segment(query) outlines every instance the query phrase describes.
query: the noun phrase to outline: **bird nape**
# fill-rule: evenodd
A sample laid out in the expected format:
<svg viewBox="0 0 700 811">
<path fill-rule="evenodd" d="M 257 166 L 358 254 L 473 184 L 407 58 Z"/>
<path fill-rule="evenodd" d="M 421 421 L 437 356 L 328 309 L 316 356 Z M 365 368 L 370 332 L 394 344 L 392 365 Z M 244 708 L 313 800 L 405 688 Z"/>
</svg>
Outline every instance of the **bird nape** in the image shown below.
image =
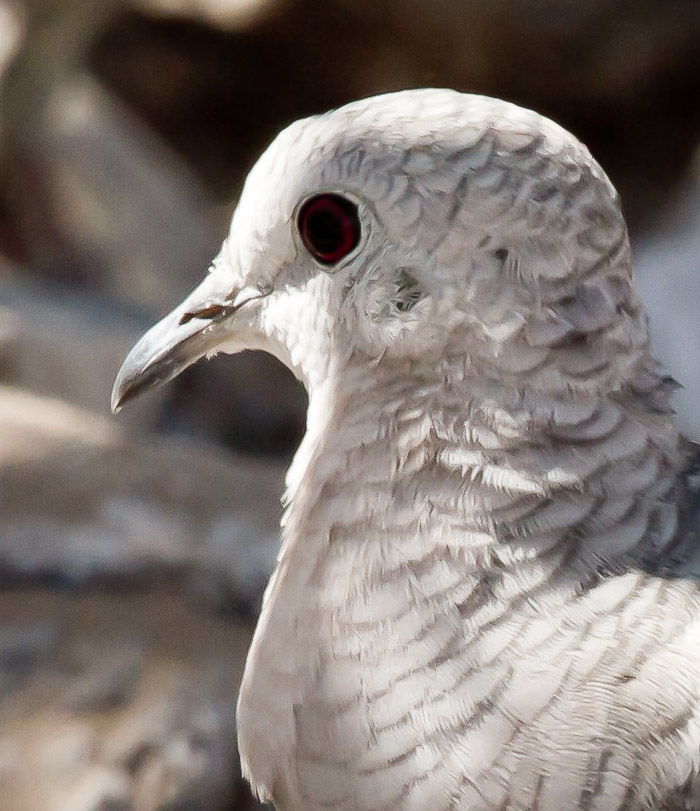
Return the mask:
<svg viewBox="0 0 700 811">
<path fill-rule="evenodd" d="M 282 545 L 248 656 L 237 709 L 242 767 L 257 794 L 283 811 L 410 811 L 700 809 L 700 592 L 694 578 L 699 514 L 689 451 L 674 427 L 667 383 L 650 355 L 644 312 L 634 288 L 628 235 L 614 187 L 583 145 L 548 119 L 500 100 L 427 88 L 374 97 L 293 124 L 279 135 L 250 172 L 220 254 L 202 284 L 137 343 L 116 378 L 112 406 L 217 352 L 263 349 L 279 358 L 305 383 L 309 393 L 308 428 L 288 475 Z"/>
</svg>

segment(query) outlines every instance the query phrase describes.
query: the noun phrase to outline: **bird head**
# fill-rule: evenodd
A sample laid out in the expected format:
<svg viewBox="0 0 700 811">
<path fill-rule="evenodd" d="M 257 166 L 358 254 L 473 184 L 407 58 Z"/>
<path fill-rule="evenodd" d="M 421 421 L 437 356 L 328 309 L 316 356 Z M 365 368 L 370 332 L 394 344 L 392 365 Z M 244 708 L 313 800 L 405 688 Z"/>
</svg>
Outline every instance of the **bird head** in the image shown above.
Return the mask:
<svg viewBox="0 0 700 811">
<path fill-rule="evenodd" d="M 445 90 L 412 90 L 370 98 L 291 125 L 268 147 L 247 178 L 225 242 L 204 280 L 179 306 L 143 336 L 126 359 L 115 382 L 112 403 L 115 410 L 140 391 L 170 379 L 202 356 L 260 348 L 280 358 L 312 390 L 332 369 L 354 361 L 373 369 L 392 366 L 440 370 L 449 358 L 458 360 L 463 374 L 506 378 L 555 391 L 606 390 L 623 384 L 646 356 L 646 330 L 641 308 L 631 285 L 631 262 L 627 233 L 614 188 L 585 147 L 562 128 L 537 114 L 502 101 Z"/>
</svg>

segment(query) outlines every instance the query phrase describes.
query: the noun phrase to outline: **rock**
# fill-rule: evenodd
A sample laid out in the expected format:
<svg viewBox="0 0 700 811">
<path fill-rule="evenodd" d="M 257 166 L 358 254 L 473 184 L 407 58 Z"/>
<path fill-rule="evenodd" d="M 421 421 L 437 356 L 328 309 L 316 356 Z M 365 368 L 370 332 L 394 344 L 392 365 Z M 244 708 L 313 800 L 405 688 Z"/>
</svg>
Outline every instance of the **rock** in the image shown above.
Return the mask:
<svg viewBox="0 0 700 811">
<path fill-rule="evenodd" d="M 253 617 L 276 550 L 283 466 L 236 457 L 206 446 L 174 441 L 131 442 L 116 420 L 6 385 L 0 392 L 0 807 L 21 811 L 220 811 L 255 807 L 239 785 L 233 711 Z"/>
<path fill-rule="evenodd" d="M 235 450 L 280 457 L 289 460 L 303 436 L 306 418 L 307 395 L 302 386 L 279 361 L 262 352 L 247 352 L 234 356 L 221 355 L 205 363 L 196 364 L 169 385 L 167 408 L 162 409 L 158 429 L 165 432 L 175 431 L 225 445 Z"/>
<path fill-rule="evenodd" d="M 156 318 L 152 312 L 118 303 L 102 295 L 75 292 L 70 287 L 32 278 L 7 264 L 0 276 L 0 381 L 55 398 L 60 398 L 98 414 L 107 414 L 109 395 L 116 372 L 129 349 Z M 168 387 L 148 394 L 120 415 L 118 424 L 134 434 L 174 432 L 249 452 L 264 452 L 268 455 L 289 456 L 300 440 L 305 422 L 306 394 L 284 366 L 263 353 L 249 353 L 234 357 L 223 357 L 193 368 Z"/>
<path fill-rule="evenodd" d="M 54 398 L 59 398 L 97 414 L 107 415 L 112 380 L 124 356 L 134 341 L 148 326 L 148 315 L 97 295 L 79 294 L 69 287 L 31 278 L 27 273 L 5 264 L 0 282 L 0 381 Z M 158 420 L 168 394 L 156 392 L 125 413 L 119 423 L 133 432 L 144 432 Z"/>
<path fill-rule="evenodd" d="M 39 156 L 46 161 L 45 181 L 54 209 L 62 212 L 56 224 L 61 228 L 63 242 L 69 246 L 73 269 L 82 268 L 82 284 L 123 302 L 158 311 L 194 285 L 215 254 L 220 237 L 210 228 L 207 215 L 210 198 L 195 174 L 187 170 L 173 153 L 127 108 L 98 83 L 83 76 L 56 89 L 47 127 L 45 149 Z M 47 276 L 63 257 L 57 252 L 43 269 Z"/>
<path fill-rule="evenodd" d="M 230 31 L 130 13 L 115 19 L 95 46 L 91 62 L 101 79 L 186 158 L 222 202 L 234 201 L 247 168 L 274 134 L 286 123 L 366 95 L 413 86 L 446 86 L 503 97 L 553 117 L 587 142 L 622 192 L 628 217 L 638 222 L 658 205 L 674 181 L 682 176 L 700 132 L 700 113 L 686 101 L 696 94 L 700 76 L 699 21 L 693 0 L 641 4 L 628 0 L 576 3 L 571 0 L 448 2 L 444 0 L 409 0 L 401 4 L 368 0 L 287 0 L 252 27 Z"/>
<path fill-rule="evenodd" d="M 0 678 L 3 686 L 0 703 L 0 807 L 20 811 L 219 811 L 230 809 L 239 771 L 235 750 L 234 707 L 249 634 L 248 626 L 212 614 L 166 587 L 142 591 L 68 593 L 45 588 L 1 590 L 0 596 Z M 77 686 L 96 683 L 118 685 L 107 701 L 76 701 Z M 33 666 L 17 668 L 20 630 L 30 638 L 22 658 Z"/>
<path fill-rule="evenodd" d="M 49 580 L 72 584 L 168 580 L 215 601 L 218 606 L 254 614 L 277 547 L 283 465 L 230 456 L 207 446 L 165 441 L 134 445 L 126 441 L 116 422 L 67 405 L 5 387 L 0 390 L 0 580 L 19 578 L 39 582 Z"/>
<path fill-rule="evenodd" d="M 173 301 L 202 274 L 220 239 L 210 230 L 207 214 L 210 198 L 196 176 L 128 109 L 88 74 L 86 62 L 91 46 L 126 0 L 57 0 L 49 5 L 43 0 L 19 0 L 14 6 L 15 15 L 5 12 L 13 36 L 0 37 L 0 109 L 3 118 L 1 175 L 3 203 L 23 259 L 41 274 L 112 294 L 118 299 L 161 308 L 170 286 L 175 285 Z"/>
</svg>

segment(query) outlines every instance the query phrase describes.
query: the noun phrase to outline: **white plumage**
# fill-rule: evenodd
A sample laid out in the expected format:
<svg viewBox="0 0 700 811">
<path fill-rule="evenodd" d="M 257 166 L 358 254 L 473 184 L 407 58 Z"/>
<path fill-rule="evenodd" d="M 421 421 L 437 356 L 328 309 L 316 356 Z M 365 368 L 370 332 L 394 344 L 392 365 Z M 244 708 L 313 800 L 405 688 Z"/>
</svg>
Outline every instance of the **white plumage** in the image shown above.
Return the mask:
<svg viewBox="0 0 700 811">
<path fill-rule="evenodd" d="M 421 90 L 371 98 L 292 125 L 267 149 L 248 178 L 225 245 L 203 284 L 134 347 L 115 385 L 115 404 L 214 352 L 264 348 L 289 365 L 309 389 L 308 430 L 289 473 L 282 548 L 263 605 L 241 688 L 238 718 L 242 766 L 257 793 L 284 811 L 609 811 L 700 809 L 696 786 L 700 762 L 700 591 L 690 575 L 699 522 L 688 447 L 680 443 L 668 404 L 669 380 L 660 375 L 649 352 L 645 318 L 633 286 L 628 238 L 615 190 L 583 145 L 549 120 L 501 101 L 442 90 Z M 307 202 L 318 202 L 319 220 L 304 221 Z"/>
</svg>

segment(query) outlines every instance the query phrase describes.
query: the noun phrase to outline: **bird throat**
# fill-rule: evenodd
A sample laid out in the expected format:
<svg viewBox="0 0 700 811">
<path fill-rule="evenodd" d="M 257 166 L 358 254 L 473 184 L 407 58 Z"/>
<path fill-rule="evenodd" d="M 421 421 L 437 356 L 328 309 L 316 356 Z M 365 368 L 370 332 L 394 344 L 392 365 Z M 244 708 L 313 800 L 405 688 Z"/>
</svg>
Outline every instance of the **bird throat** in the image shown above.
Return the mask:
<svg viewBox="0 0 700 811">
<path fill-rule="evenodd" d="M 379 572 L 395 564 L 409 572 L 414 553 L 419 561 L 442 550 L 480 571 L 491 567 L 538 565 L 563 557 L 582 578 L 663 547 L 672 533 L 674 504 L 670 494 L 678 461 L 678 437 L 667 409 L 649 406 L 650 397 L 633 390 L 608 396 L 569 397 L 513 388 L 502 383 L 465 381 L 460 385 L 419 385 L 408 379 L 380 387 L 384 401 L 377 402 L 376 391 L 358 385 L 345 400 L 331 389 L 324 397 L 311 397 L 308 434 L 290 471 L 286 539 L 293 546 L 298 534 L 324 539 L 318 546 L 347 563 L 359 557 L 358 565 Z"/>
<path fill-rule="evenodd" d="M 271 581 L 246 668 L 239 709 L 240 739 L 244 770 L 263 797 L 273 797 L 282 808 L 324 808 L 333 781 L 314 777 L 316 763 L 324 775 L 340 768 L 354 791 L 371 771 L 372 758 L 389 761 L 397 724 L 442 725 L 439 696 L 455 690 L 452 660 L 477 684 L 490 673 L 494 662 L 506 673 L 517 656 L 518 628 L 542 626 L 544 636 L 571 625 L 571 601 L 587 600 L 597 585 L 668 545 L 676 527 L 673 476 L 677 437 L 667 414 L 644 409 L 635 396 L 563 399 L 472 385 L 460 387 L 419 386 L 407 379 L 385 388 L 381 403 L 372 390 L 358 385 L 345 400 L 331 387 L 311 395 L 308 432 L 289 475 L 289 500 L 278 567 Z M 421 696 L 435 693 L 423 718 Z M 474 701 L 476 687 L 469 686 L 462 701 Z M 615 590 L 617 600 L 630 586 Z M 270 729 L 259 729 L 263 715 Z"/>
</svg>

